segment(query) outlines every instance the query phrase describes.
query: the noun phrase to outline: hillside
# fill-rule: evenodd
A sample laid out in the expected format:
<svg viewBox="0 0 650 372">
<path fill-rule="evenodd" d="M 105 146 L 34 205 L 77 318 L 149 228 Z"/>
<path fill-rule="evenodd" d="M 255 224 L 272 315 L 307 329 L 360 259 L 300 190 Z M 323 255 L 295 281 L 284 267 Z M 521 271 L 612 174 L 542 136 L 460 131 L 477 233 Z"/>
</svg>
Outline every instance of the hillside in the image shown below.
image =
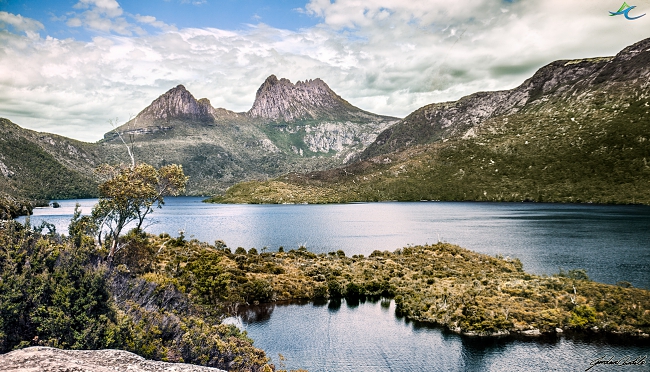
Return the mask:
<svg viewBox="0 0 650 372">
<path fill-rule="evenodd" d="M 648 139 L 648 116 L 650 109 L 650 38 L 624 49 L 616 57 L 554 62 L 544 67 L 519 87 L 509 91 L 477 93 L 453 102 L 425 106 L 385 131 L 359 156 L 360 160 L 344 167 L 326 171 L 287 175 L 270 181 L 243 183 L 228 190 L 224 195 L 211 199 L 216 202 L 292 203 L 307 202 L 313 203 L 392 200 L 457 200 L 622 203 L 650 203 L 650 143 Z"/>
<path fill-rule="evenodd" d="M 93 145 L 51 134 L 36 132 L 22 128 L 8 120 L 0 118 L 0 212 L 3 218 L 23 214 L 34 206 L 27 200 L 43 200 L 69 198 L 91 197 L 97 194 L 96 187 L 97 183 L 93 175 L 93 169 L 100 161 Z"/>
</svg>

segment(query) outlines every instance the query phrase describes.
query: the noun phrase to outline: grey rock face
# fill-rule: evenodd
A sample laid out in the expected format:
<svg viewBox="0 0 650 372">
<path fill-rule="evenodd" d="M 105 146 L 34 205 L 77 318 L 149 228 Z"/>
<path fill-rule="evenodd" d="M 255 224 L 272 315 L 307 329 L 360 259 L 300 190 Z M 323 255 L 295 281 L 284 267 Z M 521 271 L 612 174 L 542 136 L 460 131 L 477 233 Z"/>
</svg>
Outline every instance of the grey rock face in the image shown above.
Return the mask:
<svg viewBox="0 0 650 372">
<path fill-rule="evenodd" d="M 301 119 L 339 119 L 343 117 L 355 116 L 362 117 L 366 112 L 350 104 L 331 90 L 327 84 L 320 79 L 308 80 L 303 82 L 299 81 L 295 84 L 284 78 L 278 80 L 275 75 L 270 75 L 257 91 L 255 102 L 248 112 L 250 117 L 290 122 Z"/>
<path fill-rule="evenodd" d="M 31 347 L 26 349 L 16 350 L 6 354 L 0 355 L 0 363 L 2 371 L 11 372 L 35 372 L 39 371 L 58 372 L 114 372 L 118 371 L 141 372 L 161 372 L 165 371 L 184 372 L 220 372 L 220 369 L 199 366 L 179 363 L 170 363 L 147 360 L 135 354 L 119 350 L 63 350 L 46 347 Z"/>
<path fill-rule="evenodd" d="M 13 177 L 15 173 L 8 168 L 4 163 L 0 161 L 0 173 L 5 177 L 9 178 Z"/>
<path fill-rule="evenodd" d="M 175 122 L 181 121 L 185 123 L 191 123 L 210 126 L 216 123 L 239 118 L 243 115 L 221 108 L 214 108 L 207 98 L 196 99 L 183 85 L 178 85 L 156 99 L 135 117 L 116 129 L 122 134 L 132 134 L 137 135 L 164 132 L 173 129 Z M 118 135 L 112 131 L 105 134 L 104 138 L 109 139 Z"/>
<path fill-rule="evenodd" d="M 198 121 L 214 121 L 210 111 L 212 107 L 207 99 L 197 101 L 189 91 L 182 85 L 178 85 L 161 96 L 157 99 L 153 101 L 151 105 L 137 115 L 136 120 L 147 122 L 168 121 L 173 118 L 181 118 Z"/>
<path fill-rule="evenodd" d="M 347 156 L 349 151 L 353 149 L 360 150 L 372 143 L 380 132 L 394 122 L 378 122 L 367 125 L 357 125 L 351 122 L 332 122 L 326 121 L 313 126 L 309 126 L 305 128 L 304 142 L 312 152 L 326 153 L 333 151 L 337 153 L 339 157 L 343 156 Z"/>
</svg>

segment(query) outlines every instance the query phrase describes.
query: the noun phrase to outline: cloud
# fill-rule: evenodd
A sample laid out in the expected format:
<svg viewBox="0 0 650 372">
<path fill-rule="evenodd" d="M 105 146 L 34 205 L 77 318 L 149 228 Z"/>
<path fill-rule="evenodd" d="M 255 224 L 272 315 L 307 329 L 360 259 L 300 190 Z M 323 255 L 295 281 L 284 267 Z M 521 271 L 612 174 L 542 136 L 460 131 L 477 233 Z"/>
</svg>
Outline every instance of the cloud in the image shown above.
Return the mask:
<svg viewBox="0 0 650 372">
<path fill-rule="evenodd" d="M 175 26 L 167 24 L 163 22 L 156 19 L 156 17 L 150 16 L 144 16 L 137 14 L 133 17 L 137 22 L 151 26 L 164 31 L 174 31 L 178 29 Z"/>
<path fill-rule="evenodd" d="M 0 11 L 0 27 L 4 28 L 8 25 L 18 32 L 24 32 L 28 36 L 32 38 L 36 37 L 37 32 L 45 28 L 42 23 L 32 19 L 24 17 L 20 15 L 15 15 L 4 11 Z"/>
<path fill-rule="evenodd" d="M 122 15 L 123 11 L 117 1 L 113 0 L 81 0 L 72 7 L 78 9 L 91 9 L 92 12 L 106 15 L 108 17 L 116 17 Z"/>
<path fill-rule="evenodd" d="M 170 88 L 183 83 L 197 98 L 208 97 L 214 106 L 246 112 L 252 105 L 257 87 L 271 74 L 295 81 L 320 77 L 336 92 L 351 103 L 371 112 L 402 117 L 426 104 L 457 99 L 472 92 L 511 88 L 521 83 L 538 68 L 554 60 L 611 55 L 628 45 L 647 37 L 647 21 L 631 21 L 609 17 L 605 5 L 583 0 L 569 2 L 550 0 L 542 2 L 488 0 L 407 2 L 392 0 L 312 0 L 303 7 L 303 11 L 321 20 L 320 25 L 295 31 L 283 30 L 259 23 L 237 31 L 191 28 L 177 29 L 152 16 L 126 14 L 115 1 L 86 1 L 76 3 L 77 12 L 67 17 L 67 25 L 103 31 L 89 41 L 36 36 L 31 38 L 19 33 L 0 32 L 0 116 L 7 116 L 18 124 L 86 140 L 96 140 L 111 129 L 108 120 L 117 118 L 124 122 Z M 0 13 L 0 21 L 21 32 L 43 30 L 37 21 L 21 18 L 20 29 L 4 19 L 16 20 L 18 16 Z"/>
<path fill-rule="evenodd" d="M 74 9 L 85 10 L 80 13 L 75 13 L 67 20 L 66 24 L 71 27 L 80 27 L 82 26 L 94 31 L 98 31 L 104 33 L 116 33 L 121 35 L 130 36 L 134 34 L 139 35 L 143 35 L 147 32 L 136 24 L 129 23 L 123 16 L 124 12 L 117 1 L 113 0 L 81 0 L 73 6 Z M 162 28 L 167 27 L 164 23 L 160 22 L 147 23 L 154 27 Z"/>
</svg>

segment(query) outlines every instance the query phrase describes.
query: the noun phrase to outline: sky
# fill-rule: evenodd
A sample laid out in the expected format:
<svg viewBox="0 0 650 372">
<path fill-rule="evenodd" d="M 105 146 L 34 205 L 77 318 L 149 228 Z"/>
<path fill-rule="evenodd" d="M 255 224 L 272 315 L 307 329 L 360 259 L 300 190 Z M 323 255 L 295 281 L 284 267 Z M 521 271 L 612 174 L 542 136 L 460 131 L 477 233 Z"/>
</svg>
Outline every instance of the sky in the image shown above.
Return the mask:
<svg viewBox="0 0 650 372">
<path fill-rule="evenodd" d="M 27 1 L 0 0 L 0 115 L 25 128 L 54 133 L 89 142 L 100 140 L 105 132 L 135 116 L 161 94 L 181 83 L 197 98 L 208 98 L 212 105 L 243 113 L 251 108 L 258 88 L 270 74 L 295 81 L 321 78 L 338 94 L 357 107 L 379 114 L 403 117 L 426 104 L 455 100 L 474 92 L 507 89 L 518 86 L 539 68 L 555 60 L 609 56 L 650 35 L 650 0 L 629 0 L 631 17 L 649 14 L 634 20 L 608 14 L 619 10 L 622 0 L 275 0 L 73 0 Z"/>
</svg>

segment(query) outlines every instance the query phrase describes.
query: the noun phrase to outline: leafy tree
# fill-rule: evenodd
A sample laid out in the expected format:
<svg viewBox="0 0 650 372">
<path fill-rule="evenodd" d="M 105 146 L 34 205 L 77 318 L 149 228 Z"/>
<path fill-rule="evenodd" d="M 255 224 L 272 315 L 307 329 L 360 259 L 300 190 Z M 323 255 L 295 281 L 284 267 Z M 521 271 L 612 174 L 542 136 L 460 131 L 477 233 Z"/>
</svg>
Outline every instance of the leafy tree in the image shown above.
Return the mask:
<svg viewBox="0 0 650 372">
<path fill-rule="evenodd" d="M 110 242 L 108 257 L 110 260 L 123 246 L 119 240 L 119 236 L 126 225 L 133 221 L 137 221 L 136 230 L 141 230 L 145 217 L 153 211 L 155 207 L 161 208 L 164 203 L 164 196 L 175 196 L 184 191 L 188 178 L 183 174 L 182 166 L 173 164 L 164 166 L 158 169 L 148 164 L 142 163 L 129 166 L 115 166 L 103 165 L 97 171 L 107 179 L 99 185 L 100 197 L 92 212 L 93 219 L 97 222 L 99 229 L 99 242 L 102 243 L 102 233 L 104 233 L 105 239 Z"/>
</svg>

